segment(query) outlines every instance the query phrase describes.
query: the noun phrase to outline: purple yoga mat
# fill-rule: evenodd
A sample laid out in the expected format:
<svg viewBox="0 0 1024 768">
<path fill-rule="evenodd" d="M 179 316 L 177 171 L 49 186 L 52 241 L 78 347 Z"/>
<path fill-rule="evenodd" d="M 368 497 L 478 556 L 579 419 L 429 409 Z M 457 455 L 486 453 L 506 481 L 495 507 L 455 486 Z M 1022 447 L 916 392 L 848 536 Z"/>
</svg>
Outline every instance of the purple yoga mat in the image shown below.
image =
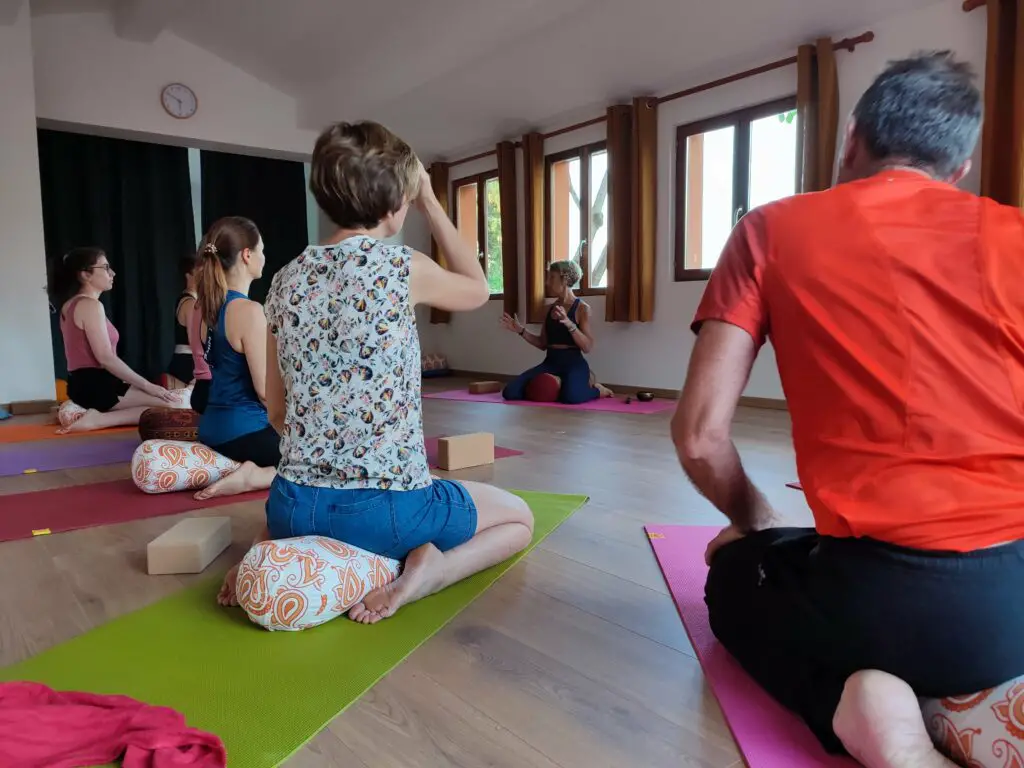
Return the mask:
<svg viewBox="0 0 1024 768">
<path fill-rule="evenodd" d="M 135 450 L 140 444 L 140 438 L 136 437 L 69 441 L 65 442 L 52 440 L 41 443 L 30 443 L 12 444 L 0 451 L 0 477 L 24 474 L 34 471 L 39 472 L 98 466 L 130 461 Z"/>
<path fill-rule="evenodd" d="M 505 401 L 500 393 L 492 393 L 480 395 L 471 394 L 466 390 L 450 390 L 441 392 L 423 394 L 424 398 L 471 402 L 524 406 L 532 406 L 576 410 L 641 414 L 647 415 L 663 412 L 674 407 L 675 401 L 666 399 L 658 399 L 648 402 L 640 402 L 635 397 L 627 404 L 623 395 L 610 398 L 603 398 L 578 405 L 527 401 Z"/>
<path fill-rule="evenodd" d="M 808 728 L 792 713 L 779 704 L 754 682 L 714 637 L 709 625 L 703 590 L 708 570 L 704 560 L 704 553 L 708 543 L 720 532 L 721 527 L 705 527 L 650 525 L 645 527 L 653 550 L 705 675 L 749 768 L 852 768 L 857 764 L 847 758 L 828 755 Z"/>
</svg>

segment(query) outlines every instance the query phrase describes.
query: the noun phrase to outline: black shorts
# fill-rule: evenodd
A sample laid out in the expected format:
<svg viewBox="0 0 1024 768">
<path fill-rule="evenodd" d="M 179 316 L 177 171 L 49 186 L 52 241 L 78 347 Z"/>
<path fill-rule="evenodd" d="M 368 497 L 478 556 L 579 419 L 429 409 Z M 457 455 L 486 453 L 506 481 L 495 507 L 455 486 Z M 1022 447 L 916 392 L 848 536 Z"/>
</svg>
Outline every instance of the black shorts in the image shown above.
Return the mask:
<svg viewBox="0 0 1024 768">
<path fill-rule="evenodd" d="M 185 384 L 190 383 L 194 377 L 194 357 L 190 354 L 185 354 L 177 353 L 173 355 L 167 371 L 173 377 Z"/>
<path fill-rule="evenodd" d="M 240 463 L 248 461 L 253 463 L 259 467 L 277 467 L 281 460 L 279 435 L 272 426 L 267 426 L 261 430 L 244 435 L 219 445 L 210 445 L 209 447 L 228 458 Z"/>
<path fill-rule="evenodd" d="M 811 529 L 777 529 L 754 534 L 721 548 L 713 560 L 705 590 L 711 628 L 721 643 L 766 691 L 801 717 L 830 752 L 844 751 L 831 726 L 847 678 L 860 670 L 882 670 L 903 679 L 921 697 L 938 698 L 979 692 L 1024 674 L 1024 550 L 1024 541 L 970 553 L 932 552 L 912 550 L 867 539 L 822 538 Z"/>
<path fill-rule="evenodd" d="M 204 414 L 208 401 L 212 380 L 208 379 L 196 379 L 190 398 L 190 408 L 200 414 Z"/>
<path fill-rule="evenodd" d="M 70 400 L 81 407 L 107 413 L 118 405 L 121 398 L 130 390 L 130 386 L 103 368 L 82 368 L 68 373 L 67 395 Z"/>
</svg>

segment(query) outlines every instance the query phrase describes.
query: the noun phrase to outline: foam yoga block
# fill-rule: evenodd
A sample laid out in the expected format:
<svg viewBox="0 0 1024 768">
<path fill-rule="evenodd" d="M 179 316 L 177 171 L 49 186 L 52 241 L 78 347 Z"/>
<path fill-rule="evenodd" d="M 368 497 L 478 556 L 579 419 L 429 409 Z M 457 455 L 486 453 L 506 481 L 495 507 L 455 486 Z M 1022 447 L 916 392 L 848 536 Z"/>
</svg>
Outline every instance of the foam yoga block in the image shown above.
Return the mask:
<svg viewBox="0 0 1024 768">
<path fill-rule="evenodd" d="M 183 519 L 163 534 L 149 543 L 147 550 L 147 567 L 149 575 L 200 573 L 231 544 L 231 520 L 227 516 Z"/>
<path fill-rule="evenodd" d="M 142 440 L 161 440 L 191 442 L 197 441 L 200 415 L 191 409 L 165 407 L 167 408 L 150 408 L 143 412 L 139 421 L 139 435 Z"/>
<path fill-rule="evenodd" d="M 254 624 L 272 631 L 297 631 L 317 626 L 342 615 L 374 589 L 389 583 L 398 577 L 400 566 L 398 562 L 325 537 L 307 536 L 258 543 L 250 549 L 239 566 L 236 591 L 239 603 Z"/>
<path fill-rule="evenodd" d="M 503 388 L 502 383 L 497 381 L 481 381 L 470 383 L 468 387 L 469 394 L 487 394 L 501 392 Z"/>
<path fill-rule="evenodd" d="M 136 450 L 132 459 L 132 477 L 137 487 L 143 492 L 153 494 L 187 490 L 200 490 L 237 470 L 240 465 L 199 443 L 159 440 L 146 440 Z"/>
<path fill-rule="evenodd" d="M 490 433 L 474 433 L 470 434 L 439 438 L 438 443 L 438 465 L 441 470 L 452 471 L 490 464 L 494 463 L 494 436 Z"/>
</svg>

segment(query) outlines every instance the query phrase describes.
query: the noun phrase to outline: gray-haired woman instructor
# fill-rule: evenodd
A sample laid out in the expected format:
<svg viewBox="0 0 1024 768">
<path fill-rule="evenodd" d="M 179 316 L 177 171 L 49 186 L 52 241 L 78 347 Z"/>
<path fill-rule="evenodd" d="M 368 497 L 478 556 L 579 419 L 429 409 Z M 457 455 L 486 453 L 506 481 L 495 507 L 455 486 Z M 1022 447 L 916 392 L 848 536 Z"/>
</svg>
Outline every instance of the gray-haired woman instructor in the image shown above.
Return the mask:
<svg viewBox="0 0 1024 768">
<path fill-rule="evenodd" d="M 523 400 L 530 380 L 541 374 L 551 374 L 561 379 L 559 401 L 566 404 L 580 404 L 602 397 L 601 390 L 591 384 L 591 371 L 583 353 L 593 350 L 594 340 L 590 327 L 590 307 L 573 294 L 572 286 L 580 281 L 581 268 L 573 261 L 560 261 L 551 263 L 547 274 L 546 285 L 547 295 L 557 298 L 549 309 L 539 335 L 531 333 L 513 316 L 505 314 L 501 320 L 503 327 L 519 335 L 530 344 L 547 352 L 544 362 L 524 373 L 504 387 L 503 396 L 506 400 Z"/>
</svg>

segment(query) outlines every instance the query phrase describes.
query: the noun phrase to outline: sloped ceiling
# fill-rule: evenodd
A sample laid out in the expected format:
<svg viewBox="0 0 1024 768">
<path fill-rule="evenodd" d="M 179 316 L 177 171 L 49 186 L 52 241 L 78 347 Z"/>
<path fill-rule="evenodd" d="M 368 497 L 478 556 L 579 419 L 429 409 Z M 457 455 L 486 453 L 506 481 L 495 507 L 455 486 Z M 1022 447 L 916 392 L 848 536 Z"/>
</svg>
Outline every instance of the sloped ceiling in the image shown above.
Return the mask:
<svg viewBox="0 0 1024 768">
<path fill-rule="evenodd" d="M 658 93 L 696 82 L 704 75 L 786 54 L 799 43 L 823 34 L 839 34 L 901 11 L 931 4 L 937 0 L 540 0 L 339 0 L 31 0 L 33 14 L 97 12 L 112 14 L 118 35 L 144 42 L 168 32 L 194 43 L 298 99 L 303 127 L 315 129 L 332 120 L 370 118 L 383 121 L 411 141 L 426 156 L 450 153 L 505 137 L 636 94 Z"/>
</svg>

